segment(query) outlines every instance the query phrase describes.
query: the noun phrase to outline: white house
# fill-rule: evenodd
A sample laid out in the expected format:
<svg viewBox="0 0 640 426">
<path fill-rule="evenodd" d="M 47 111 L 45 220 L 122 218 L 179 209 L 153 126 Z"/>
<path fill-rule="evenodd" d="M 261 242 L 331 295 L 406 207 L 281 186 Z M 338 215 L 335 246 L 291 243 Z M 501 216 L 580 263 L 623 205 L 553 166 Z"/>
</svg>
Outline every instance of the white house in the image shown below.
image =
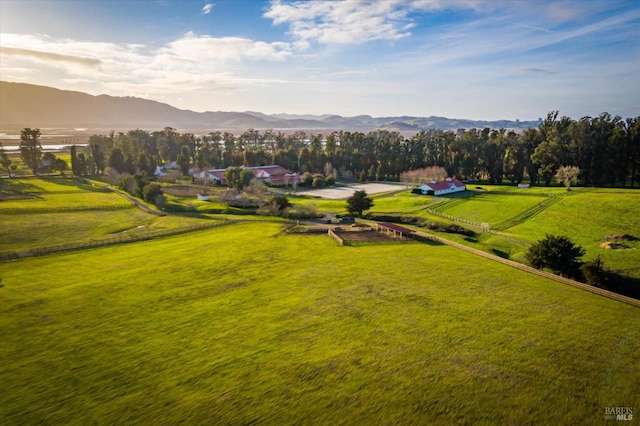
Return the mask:
<svg viewBox="0 0 640 426">
<path fill-rule="evenodd" d="M 422 192 L 423 195 L 440 195 L 464 191 L 466 190 L 466 185 L 460 181 L 456 179 L 447 178 L 445 181 L 438 181 L 432 180 L 431 183 L 423 184 L 417 188 Z"/>
</svg>

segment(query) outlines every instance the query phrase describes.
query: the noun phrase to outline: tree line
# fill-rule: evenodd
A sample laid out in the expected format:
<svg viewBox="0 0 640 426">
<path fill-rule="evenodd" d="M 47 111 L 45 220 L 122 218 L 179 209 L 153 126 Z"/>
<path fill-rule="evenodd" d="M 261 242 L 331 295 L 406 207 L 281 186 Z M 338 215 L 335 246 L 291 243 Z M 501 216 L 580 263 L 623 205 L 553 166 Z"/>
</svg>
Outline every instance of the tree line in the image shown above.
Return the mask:
<svg viewBox="0 0 640 426">
<path fill-rule="evenodd" d="M 559 116 L 554 110 L 535 128 L 530 128 L 521 133 L 506 129 L 423 130 L 408 139 L 396 131 L 380 130 L 364 132 L 335 131 L 327 135 L 298 131 L 290 134 L 271 130 L 261 131 L 250 129 L 237 136 L 227 132 L 216 131 L 200 136 L 189 133 L 180 133 L 170 127 L 154 132 L 139 130 L 90 136 L 86 150 L 72 150 L 72 169 L 75 174 L 101 174 L 109 167 L 120 173 L 155 172 L 156 166 L 169 162 L 176 162 L 182 174 L 187 175 L 191 166 L 199 169 L 278 164 L 292 171 L 366 180 L 400 180 L 402 172 L 435 166 L 444 168 L 448 176 L 466 180 L 485 180 L 491 183 L 518 183 L 525 180 L 534 185 L 550 185 L 561 167 L 574 167 L 579 170 L 578 183 L 584 185 L 634 186 L 640 182 L 640 117 L 623 119 L 604 112 L 596 118 L 586 117 L 579 120 Z M 34 146 L 33 133 L 26 133 L 20 146 Z M 33 150 L 25 149 L 23 153 L 26 162 L 34 159 Z"/>
</svg>

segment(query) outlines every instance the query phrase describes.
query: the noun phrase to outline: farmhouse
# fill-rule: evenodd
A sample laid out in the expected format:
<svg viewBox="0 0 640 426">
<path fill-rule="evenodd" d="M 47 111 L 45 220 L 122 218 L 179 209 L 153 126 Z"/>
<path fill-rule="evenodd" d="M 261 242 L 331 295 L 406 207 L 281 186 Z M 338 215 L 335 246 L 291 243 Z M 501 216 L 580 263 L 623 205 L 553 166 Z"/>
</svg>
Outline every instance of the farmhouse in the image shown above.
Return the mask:
<svg viewBox="0 0 640 426">
<path fill-rule="evenodd" d="M 278 165 L 271 165 L 269 166 L 248 167 L 256 173 L 256 178 L 263 181 L 270 186 L 277 186 L 296 185 L 301 183 L 301 177 L 298 173 L 293 173 Z"/>
<path fill-rule="evenodd" d="M 439 195 L 452 193 L 457 192 L 466 191 L 466 185 L 460 181 L 456 179 L 447 178 L 445 181 L 437 181 L 433 180 L 429 183 L 421 185 L 417 188 L 422 192 L 423 195 Z"/>
<path fill-rule="evenodd" d="M 272 165 L 268 166 L 246 167 L 249 169 L 254 171 L 256 178 L 262 181 L 269 186 L 282 186 L 300 184 L 302 179 L 299 174 L 291 172 L 284 168 L 278 165 Z M 225 173 L 226 169 L 212 169 L 199 172 L 194 172 L 193 176 L 197 179 L 221 185 L 226 185 Z"/>
</svg>

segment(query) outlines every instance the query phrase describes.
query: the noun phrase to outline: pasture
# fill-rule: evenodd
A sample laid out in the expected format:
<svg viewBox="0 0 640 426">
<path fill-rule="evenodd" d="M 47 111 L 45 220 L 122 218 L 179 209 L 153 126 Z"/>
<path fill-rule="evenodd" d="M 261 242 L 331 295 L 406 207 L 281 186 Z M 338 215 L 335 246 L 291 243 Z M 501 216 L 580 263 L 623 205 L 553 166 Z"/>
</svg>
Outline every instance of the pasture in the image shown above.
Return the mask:
<svg viewBox="0 0 640 426">
<path fill-rule="evenodd" d="M 327 237 L 282 234 L 281 225 L 264 222 L 243 224 L 146 242 L 0 263 L 0 359 L 0 421 L 4 424 L 89 423 L 186 423 L 195 424 L 298 423 L 399 424 L 516 423 L 600 424 L 607 406 L 640 406 L 640 313 L 638 309 L 491 262 L 447 246 L 421 243 L 340 247 Z"/>
<path fill-rule="evenodd" d="M 605 407 L 640 407 L 640 310 L 436 243 L 368 244 L 342 248 L 327 236 L 286 233 L 280 223 L 260 220 L 143 242 L 0 262 L 0 424 L 170 423 L 213 424 L 277 423 L 400 424 L 505 423 L 601 424 Z M 459 197 L 437 198 L 405 192 L 375 195 L 373 212 L 434 218 L 429 208 L 471 219 L 473 214 L 494 224 L 517 217 L 507 229 L 472 239 L 446 234 L 449 239 L 518 259 L 545 232 L 566 234 L 587 250 L 587 257 L 603 252 L 606 263 L 640 277 L 637 241 L 626 250 L 603 250 L 598 244 L 606 233 L 640 234 L 640 192 L 619 190 L 583 189 L 553 191 L 558 200 L 527 217 L 533 201 L 549 198 L 543 187 L 525 194 L 510 187 L 492 187 Z M 153 216 L 135 208 L 106 208 L 124 201 L 119 195 L 97 191 L 90 181 L 65 178 L 2 179 L 2 194 L 36 193 L 36 199 L 0 201 L 0 246 L 7 251 L 110 238 L 115 235 L 177 228 L 211 221 L 212 214 Z M 311 199 L 291 196 L 292 203 L 315 203 L 321 211 L 344 212 L 344 201 Z M 194 201 L 198 212 L 215 205 Z M 65 211 L 68 205 L 92 208 L 85 211 Z M 175 204 L 191 202 L 176 196 Z"/>
</svg>

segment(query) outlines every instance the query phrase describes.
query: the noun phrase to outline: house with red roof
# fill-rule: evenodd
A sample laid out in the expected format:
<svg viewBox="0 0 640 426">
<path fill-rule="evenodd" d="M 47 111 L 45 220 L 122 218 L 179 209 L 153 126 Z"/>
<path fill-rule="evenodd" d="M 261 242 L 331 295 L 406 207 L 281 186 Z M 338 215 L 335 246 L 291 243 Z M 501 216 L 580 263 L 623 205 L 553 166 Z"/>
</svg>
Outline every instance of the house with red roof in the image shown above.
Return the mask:
<svg viewBox="0 0 640 426">
<path fill-rule="evenodd" d="M 457 179 L 448 178 L 444 181 L 437 181 L 433 180 L 429 183 L 423 184 L 417 188 L 422 192 L 423 195 L 435 195 L 435 196 L 464 191 L 466 190 L 466 185 Z"/>
<path fill-rule="evenodd" d="M 301 183 L 302 179 L 301 175 L 291 172 L 284 168 L 278 165 L 272 165 L 268 166 L 246 167 L 255 173 L 257 179 L 262 181 L 269 186 L 281 186 L 296 185 Z M 226 169 L 212 169 L 194 173 L 194 178 L 201 180 L 205 180 L 209 182 L 221 185 L 226 185 L 226 180 L 225 175 Z"/>
</svg>

